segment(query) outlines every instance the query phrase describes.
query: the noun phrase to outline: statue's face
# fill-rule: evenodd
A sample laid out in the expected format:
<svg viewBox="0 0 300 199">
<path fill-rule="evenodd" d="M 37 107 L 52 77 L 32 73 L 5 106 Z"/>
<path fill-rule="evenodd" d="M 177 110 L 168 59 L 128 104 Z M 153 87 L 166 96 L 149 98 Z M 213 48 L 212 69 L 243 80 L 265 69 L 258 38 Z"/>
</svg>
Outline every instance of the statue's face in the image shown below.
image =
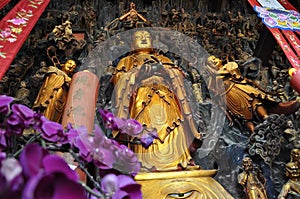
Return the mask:
<svg viewBox="0 0 300 199">
<path fill-rule="evenodd" d="M 71 73 L 75 70 L 76 66 L 77 66 L 75 61 L 73 60 L 67 60 L 64 65 L 63 64 L 62 70 L 67 73 Z"/>
<path fill-rule="evenodd" d="M 299 161 L 300 157 L 300 150 L 298 149 L 293 149 L 291 152 L 292 161 Z"/>
<path fill-rule="evenodd" d="M 208 59 L 208 61 L 213 63 L 213 64 L 219 68 L 221 68 L 223 64 L 222 65 L 222 60 L 214 56 L 210 56 Z"/>
<path fill-rule="evenodd" d="M 133 50 L 143 49 L 152 48 L 152 42 L 150 33 L 146 31 L 138 31 L 134 33 L 133 38 L 133 48 L 134 48 Z"/>
<path fill-rule="evenodd" d="M 290 162 L 286 164 L 286 168 L 287 176 L 290 178 L 299 178 L 300 176 L 298 163 L 296 162 Z"/>
<path fill-rule="evenodd" d="M 253 163 L 251 159 L 247 157 L 243 159 L 243 163 L 242 164 L 245 171 L 246 169 L 246 171 L 253 168 Z"/>
</svg>

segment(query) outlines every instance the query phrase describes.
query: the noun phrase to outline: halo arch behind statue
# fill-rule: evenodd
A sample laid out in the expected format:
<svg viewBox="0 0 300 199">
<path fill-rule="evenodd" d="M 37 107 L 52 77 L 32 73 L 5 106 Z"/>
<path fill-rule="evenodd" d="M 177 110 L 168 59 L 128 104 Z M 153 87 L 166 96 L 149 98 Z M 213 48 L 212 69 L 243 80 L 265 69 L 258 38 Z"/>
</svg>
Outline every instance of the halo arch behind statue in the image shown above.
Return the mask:
<svg viewBox="0 0 300 199">
<path fill-rule="evenodd" d="M 132 35 L 137 31 L 144 30 L 150 33 L 152 39 L 152 43 L 155 51 L 170 57 L 173 61 L 176 59 L 180 60 L 179 67 L 182 67 L 183 72 L 187 73 L 192 69 L 196 70 L 202 77 L 206 84 L 208 84 L 207 74 L 205 73 L 205 69 L 209 55 L 203 47 L 194 39 L 179 32 L 163 28 L 159 28 L 147 27 L 149 28 L 134 29 L 128 30 L 117 34 L 100 43 L 90 54 L 89 56 L 84 59 L 80 69 L 78 70 L 88 70 L 98 76 L 100 80 L 107 72 L 107 67 L 110 65 L 116 65 L 120 60 L 122 58 L 132 53 Z M 226 109 L 224 99 L 214 100 L 213 101 L 219 101 L 222 104 L 212 104 L 210 112 L 211 112 L 207 125 L 202 145 L 197 154 L 198 158 L 204 158 L 213 149 L 221 133 L 226 118 L 225 114 L 222 110 Z M 190 80 L 186 78 L 184 86 L 188 95 L 191 96 L 190 103 L 191 108 L 193 111 L 193 117 L 197 117 L 197 109 L 199 112 L 199 104 L 192 100 L 193 92 Z M 210 92 L 210 98 L 214 98 L 221 97 L 225 90 L 222 82 L 220 81 L 218 86 L 217 95 Z M 211 103 L 212 101 L 207 102 L 203 103 Z"/>
</svg>

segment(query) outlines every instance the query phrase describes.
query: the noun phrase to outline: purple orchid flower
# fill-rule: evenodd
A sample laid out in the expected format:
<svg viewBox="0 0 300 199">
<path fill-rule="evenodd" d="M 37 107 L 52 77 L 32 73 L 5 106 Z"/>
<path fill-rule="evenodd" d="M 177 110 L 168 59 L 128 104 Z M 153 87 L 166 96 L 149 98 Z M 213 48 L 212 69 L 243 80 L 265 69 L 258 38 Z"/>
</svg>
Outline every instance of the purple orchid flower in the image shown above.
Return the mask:
<svg viewBox="0 0 300 199">
<path fill-rule="evenodd" d="M 10 106 L 11 102 L 15 99 L 12 97 L 4 95 L 0 95 L 0 113 L 4 115 L 7 115 L 10 111 Z"/>
<path fill-rule="evenodd" d="M 153 144 L 154 139 L 157 139 L 158 137 L 158 136 L 157 132 L 153 131 L 146 134 L 143 134 L 140 139 L 140 141 L 143 147 L 147 148 L 152 144 Z"/>
<path fill-rule="evenodd" d="M 6 138 L 5 133 L 6 135 L 6 130 L 2 129 L 0 129 L 0 149 L 5 149 L 7 146 Z"/>
<path fill-rule="evenodd" d="M 47 151 L 36 144 L 30 144 L 25 146 L 20 156 L 20 162 L 22 166 L 24 173 L 28 180 L 24 189 L 22 198 L 26 199 L 45 198 L 69 198 L 82 199 L 86 198 L 82 187 L 77 183 L 78 179 L 77 173 L 71 169 L 62 157 L 55 155 L 50 155 Z"/>
<path fill-rule="evenodd" d="M 12 107 L 12 111 L 14 115 L 15 113 L 25 126 L 25 128 L 28 128 L 32 123 L 33 125 L 34 111 L 32 110 L 28 107 L 24 105 L 20 104 L 13 104 Z"/>
<path fill-rule="evenodd" d="M 114 125 L 113 124 L 114 122 L 113 121 L 115 117 L 116 116 L 112 115 L 114 114 L 106 110 L 100 109 L 102 110 L 99 110 L 101 116 L 103 120 L 106 127 L 107 128 L 112 129 Z"/>
<path fill-rule="evenodd" d="M 1 165 L 1 161 L 5 159 L 6 157 L 6 153 L 5 152 L 1 152 L 0 150 L 0 167 Z"/>
<path fill-rule="evenodd" d="M 143 127 L 137 120 L 131 119 L 127 119 L 115 117 L 114 114 L 106 110 L 102 110 L 102 109 L 99 111 L 101 115 L 103 120 L 106 127 L 107 128 L 117 131 L 120 131 L 120 133 L 127 134 L 134 137 L 138 135 L 142 132 L 143 128 Z"/>
<path fill-rule="evenodd" d="M 21 164 L 24 171 L 25 176 L 29 177 L 37 175 L 42 167 L 43 160 L 45 156 L 49 154 L 49 152 L 42 148 L 37 144 L 33 143 L 34 144 L 29 144 L 25 146 L 21 154 L 20 155 L 20 164 Z"/>
<path fill-rule="evenodd" d="M 81 126 L 76 129 L 78 132 L 78 136 L 76 136 L 70 139 L 69 141 L 72 146 L 79 149 L 79 156 L 84 160 L 88 162 L 91 162 L 92 160 L 92 151 L 94 150 L 93 147 L 93 141 L 91 137 L 89 136 L 87 128 L 83 126 Z"/>
<path fill-rule="evenodd" d="M 45 121 L 42 125 L 42 130 L 41 134 L 43 138 L 49 141 L 53 142 L 66 143 L 68 139 L 67 135 L 64 132 L 64 130 L 61 124 L 51 121 Z"/>
<path fill-rule="evenodd" d="M 122 133 L 130 135 L 135 137 L 135 136 L 139 135 L 142 131 L 143 130 L 143 126 L 136 120 L 132 119 L 127 119 L 126 121 L 126 125 L 123 126 L 125 127 L 120 128 L 121 132 Z"/>
<path fill-rule="evenodd" d="M 7 118 L 6 123 L 6 135 L 9 136 L 16 135 L 20 135 L 22 134 L 24 129 L 25 129 L 25 126 L 18 116 L 19 115 L 13 114 L 12 114 Z"/>
<path fill-rule="evenodd" d="M 0 198 L 18 198 L 21 194 L 22 189 L 24 185 L 24 179 L 22 173 L 22 168 L 18 161 L 14 158 L 8 158 L 3 160 L 2 159 L 0 170 Z"/>
<path fill-rule="evenodd" d="M 133 199 L 138 199 L 142 198 L 142 194 L 140 189 L 142 185 L 137 184 L 131 177 L 125 175 L 121 175 L 117 176 L 114 174 L 108 174 L 102 179 L 101 183 L 101 187 L 106 196 L 110 197 L 112 199 L 118 199 L 127 197 Z"/>
<path fill-rule="evenodd" d="M 87 198 L 83 189 L 81 185 L 71 180 L 61 173 L 57 172 L 56 172 L 45 175 L 42 175 L 36 178 L 34 178 L 28 183 L 23 192 L 23 199 L 49 198 L 54 199 L 85 199 Z"/>
<path fill-rule="evenodd" d="M 12 107 L 12 114 L 10 115 L 9 116 L 6 121 L 7 127 L 7 134 L 8 136 L 15 135 L 20 135 L 22 134 L 24 129 L 29 128 L 33 123 L 34 125 L 34 111 L 33 111 L 29 108 L 23 105 L 19 104 L 13 104 Z"/>
<path fill-rule="evenodd" d="M 130 174 L 134 176 L 140 171 L 141 166 L 139 161 L 135 154 L 132 150 L 128 149 L 128 147 L 124 145 L 120 145 L 116 143 L 114 144 L 115 148 L 115 151 L 116 161 L 113 168 L 117 170 L 122 173 L 126 174 Z"/>
</svg>

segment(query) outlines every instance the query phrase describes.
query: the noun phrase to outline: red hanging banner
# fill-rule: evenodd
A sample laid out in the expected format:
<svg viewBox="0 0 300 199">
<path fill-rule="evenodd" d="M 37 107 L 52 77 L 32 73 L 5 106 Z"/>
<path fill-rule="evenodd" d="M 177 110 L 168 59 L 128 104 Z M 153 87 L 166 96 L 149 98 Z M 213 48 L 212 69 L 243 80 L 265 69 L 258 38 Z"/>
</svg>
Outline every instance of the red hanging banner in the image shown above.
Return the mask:
<svg viewBox="0 0 300 199">
<path fill-rule="evenodd" d="M 1 9 L 7 4 L 11 1 L 9 0 L 0 0 L 0 9 Z"/>
<path fill-rule="evenodd" d="M 288 10 L 292 10 L 297 11 L 297 9 L 291 4 L 286 0 L 278 0 L 281 4 L 281 6 L 282 4 L 284 8 Z"/>
<path fill-rule="evenodd" d="M 51 0 L 22 0 L 0 21 L 0 80 L 4 76 L 7 70 L 14 59 L 19 50 L 27 38 L 31 31 L 50 1 Z"/>
</svg>

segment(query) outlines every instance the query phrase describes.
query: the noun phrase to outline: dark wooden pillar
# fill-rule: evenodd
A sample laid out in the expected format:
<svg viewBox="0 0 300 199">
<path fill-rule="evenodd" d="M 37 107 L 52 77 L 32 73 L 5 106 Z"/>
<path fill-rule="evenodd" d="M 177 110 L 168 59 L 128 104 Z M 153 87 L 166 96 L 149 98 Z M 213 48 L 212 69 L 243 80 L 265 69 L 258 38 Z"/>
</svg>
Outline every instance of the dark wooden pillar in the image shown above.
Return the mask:
<svg viewBox="0 0 300 199">
<path fill-rule="evenodd" d="M 275 46 L 276 45 L 276 41 L 272 34 L 268 29 L 269 28 L 264 27 L 264 28 L 257 43 L 254 53 L 254 56 L 260 58 L 262 62 L 263 65 L 268 65 L 268 62 L 271 56 Z"/>
</svg>

